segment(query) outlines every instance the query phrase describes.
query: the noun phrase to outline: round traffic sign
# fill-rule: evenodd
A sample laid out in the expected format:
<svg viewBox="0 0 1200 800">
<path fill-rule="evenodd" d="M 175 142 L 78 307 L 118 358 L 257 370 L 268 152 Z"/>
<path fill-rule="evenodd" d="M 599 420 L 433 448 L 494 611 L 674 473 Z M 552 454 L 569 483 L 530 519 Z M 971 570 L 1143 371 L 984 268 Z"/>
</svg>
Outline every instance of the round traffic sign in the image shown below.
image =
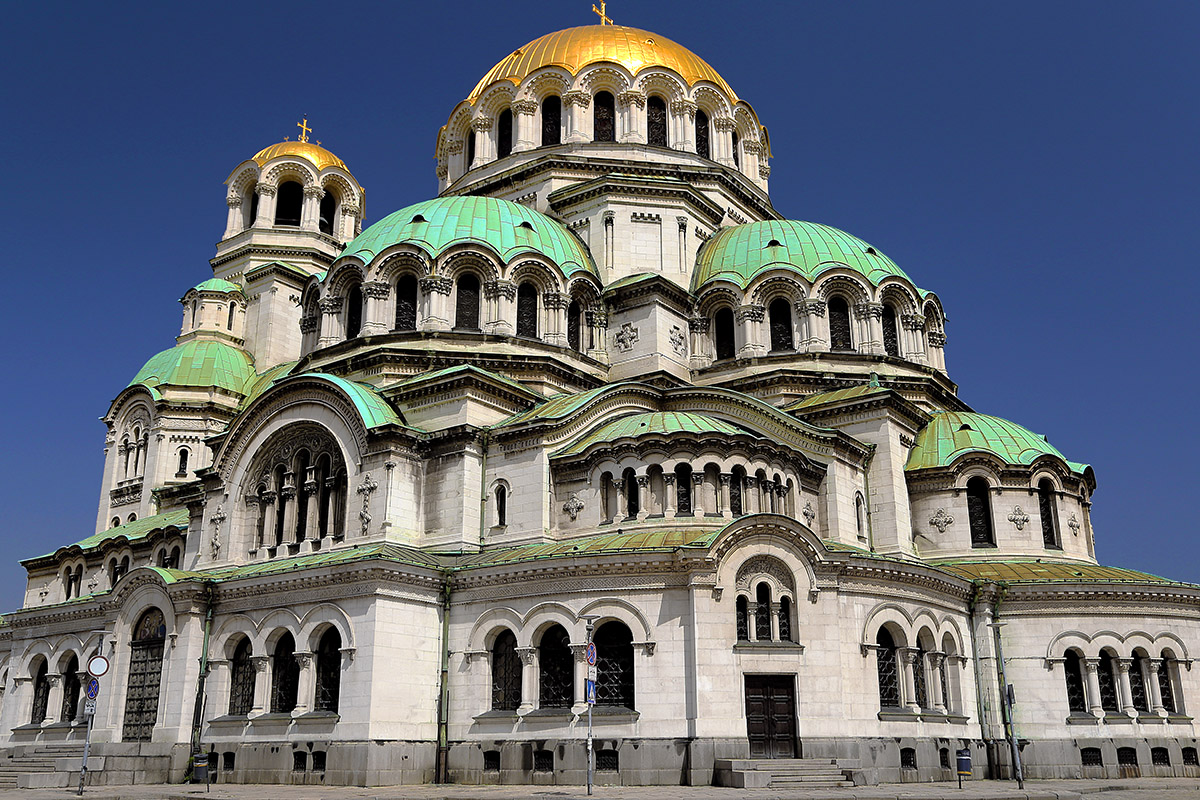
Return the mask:
<svg viewBox="0 0 1200 800">
<path fill-rule="evenodd" d="M 597 653 L 595 643 L 588 642 L 586 650 L 586 659 L 588 664 L 594 666 L 597 661 Z"/>
<path fill-rule="evenodd" d="M 98 696 L 100 689 L 100 684 L 98 679 L 94 677 L 89 679 L 86 688 L 86 695 L 88 699 L 94 699 Z"/>
<path fill-rule="evenodd" d="M 102 677 L 109 671 L 110 663 L 106 657 L 98 655 L 90 659 L 87 664 L 87 670 L 89 674 L 95 677 Z"/>
</svg>

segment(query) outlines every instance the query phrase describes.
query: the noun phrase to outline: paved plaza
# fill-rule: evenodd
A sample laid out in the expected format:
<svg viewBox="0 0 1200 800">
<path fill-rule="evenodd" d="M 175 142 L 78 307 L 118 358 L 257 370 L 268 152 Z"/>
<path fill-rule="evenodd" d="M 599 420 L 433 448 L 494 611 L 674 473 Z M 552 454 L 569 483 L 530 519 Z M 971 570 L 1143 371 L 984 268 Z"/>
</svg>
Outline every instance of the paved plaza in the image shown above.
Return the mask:
<svg viewBox="0 0 1200 800">
<path fill-rule="evenodd" d="M 1081 798 L 1108 800 L 1193 800 L 1200 798 L 1200 779 L 1133 779 L 1129 780 L 1089 780 L 1027 781 L 1024 791 L 1009 781 L 974 781 L 960 789 L 953 783 L 887 785 L 841 789 L 787 790 L 747 790 L 712 787 L 595 787 L 593 796 L 599 800 L 937 800 L 1074 800 Z M 88 788 L 83 795 L 91 800 L 300 800 L 514 800 L 525 797 L 534 800 L 581 800 L 587 796 L 584 787 L 564 786 L 493 786 L 333 787 L 273 785 L 214 785 L 206 792 L 205 787 L 178 784 Z M 43 789 L 35 790 L 0 790 L 0 800 L 67 800 L 76 796 L 73 790 Z"/>
</svg>

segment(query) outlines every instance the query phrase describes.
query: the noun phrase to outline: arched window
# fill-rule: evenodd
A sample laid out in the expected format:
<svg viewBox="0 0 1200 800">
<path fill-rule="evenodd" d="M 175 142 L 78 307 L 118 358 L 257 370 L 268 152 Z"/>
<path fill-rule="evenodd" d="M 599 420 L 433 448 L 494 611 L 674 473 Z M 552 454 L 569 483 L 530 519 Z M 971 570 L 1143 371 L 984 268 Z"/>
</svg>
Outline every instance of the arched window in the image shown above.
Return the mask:
<svg viewBox="0 0 1200 800">
<path fill-rule="evenodd" d="M 295 644 L 293 636 L 289 633 L 284 633 L 275 644 L 272 661 L 272 694 L 270 712 L 275 713 L 290 713 L 296 707 L 297 701 L 300 668 L 295 656 Z"/>
<path fill-rule="evenodd" d="M 900 707 L 899 675 L 896 645 L 890 632 L 886 628 L 881 628 L 877 635 L 876 643 L 877 647 L 876 651 L 880 704 L 881 708 L 896 708 Z"/>
<path fill-rule="evenodd" d="M 1048 478 L 1043 478 L 1038 485 L 1039 511 L 1043 536 L 1044 547 L 1052 549 L 1061 549 L 1061 544 L 1058 533 L 1058 524 L 1054 485 Z"/>
<path fill-rule="evenodd" d="M 736 636 L 738 641 L 749 641 L 749 618 L 748 599 L 742 595 L 738 595 L 736 602 Z"/>
<path fill-rule="evenodd" d="M 501 527 L 507 525 L 507 489 L 504 485 L 500 485 L 495 488 L 495 511 L 496 525 Z"/>
<path fill-rule="evenodd" d="M 60 714 L 60 722 L 70 722 L 74 720 L 78 712 L 78 702 L 81 688 L 78 659 L 75 655 L 72 655 L 62 670 L 63 698 Z"/>
<path fill-rule="evenodd" d="M 613 482 L 612 474 L 608 472 L 604 472 L 601 477 L 600 487 L 603 522 L 607 523 L 613 520 L 617 512 L 617 508 L 616 489 Z"/>
<path fill-rule="evenodd" d="M 348 292 L 346 304 L 346 338 L 351 339 L 358 336 L 362 327 L 363 305 L 363 296 L 361 286 L 356 284 Z"/>
<path fill-rule="evenodd" d="M 1143 651 L 1136 651 L 1133 657 L 1129 672 L 1131 696 L 1131 702 L 1136 710 L 1148 713 L 1150 709 L 1146 684 L 1146 673 L 1147 659 Z"/>
<path fill-rule="evenodd" d="M 248 224 L 252 226 L 258 218 L 259 194 L 251 187 L 250 194 L 250 216 Z"/>
<path fill-rule="evenodd" d="M 196 328 L 198 308 L 199 304 L 197 300 L 193 300 L 191 304 L 191 327 Z"/>
<path fill-rule="evenodd" d="M 734 358 L 735 354 L 735 338 L 734 315 L 732 309 L 727 306 L 718 310 L 714 317 L 714 336 L 716 355 L 717 360 Z"/>
<path fill-rule="evenodd" d="M 572 299 L 568 306 L 567 313 L 567 336 L 568 346 L 573 350 L 579 352 L 583 352 L 581 336 L 582 326 L 582 311 L 579 301 Z"/>
<path fill-rule="evenodd" d="M 695 116 L 695 142 L 697 154 L 706 159 L 711 159 L 711 154 L 709 120 L 708 115 L 702 109 L 698 109 Z"/>
<path fill-rule="evenodd" d="M 1120 711 L 1117 689 L 1118 681 L 1116 671 L 1116 660 L 1110 651 L 1104 650 L 1100 655 L 1098 673 L 1101 706 L 1105 711 L 1116 712 Z"/>
<path fill-rule="evenodd" d="M 668 147 L 667 116 L 666 104 L 663 98 L 655 95 L 647 98 L 647 141 L 650 146 Z"/>
<path fill-rule="evenodd" d="M 849 309 L 848 305 L 845 299 L 839 296 L 830 299 L 827 306 L 829 317 L 830 339 L 830 346 L 832 351 L 853 351 L 853 345 Z"/>
<path fill-rule="evenodd" d="M 158 712 L 159 696 L 166 629 L 165 619 L 160 609 L 152 608 L 142 614 L 134 628 L 131 639 L 131 659 L 128 673 L 123 730 L 123 741 L 150 741 Z"/>
<path fill-rule="evenodd" d="M 316 711 L 337 712 L 339 707 L 341 668 L 341 652 L 342 642 L 340 634 L 336 628 L 330 627 L 322 636 L 318 644 L 316 656 L 316 679 L 314 708 Z"/>
<path fill-rule="evenodd" d="M 543 708 L 567 708 L 572 705 L 574 694 L 574 667 L 573 658 L 569 648 L 569 637 L 566 630 L 559 625 L 554 625 L 543 634 L 539 647 L 538 657 L 539 663 L 539 705 Z"/>
<path fill-rule="evenodd" d="M 466 170 L 471 169 L 476 157 L 477 147 L 477 140 L 478 132 L 472 128 L 467 130 L 466 139 Z"/>
<path fill-rule="evenodd" d="M 49 695 L 48 664 L 43 660 L 39 665 L 34 678 L 32 707 L 31 711 L 30 724 L 39 726 L 47 719 Z"/>
<path fill-rule="evenodd" d="M 249 714 L 254 705 L 255 671 L 251 661 L 252 647 L 249 638 L 242 637 L 234 650 L 230 665 L 230 698 L 228 714 L 236 716 L 244 716 Z"/>
<path fill-rule="evenodd" d="M 883 343 L 886 354 L 890 356 L 899 357 L 899 348 L 896 313 L 894 307 L 885 303 L 882 313 L 882 321 Z"/>
<path fill-rule="evenodd" d="M 692 467 L 686 463 L 678 463 L 675 468 L 677 499 L 677 515 L 690 515 L 693 509 L 692 500 Z"/>
<path fill-rule="evenodd" d="M 413 274 L 404 274 L 398 280 L 396 286 L 396 295 L 395 330 L 406 331 L 416 330 L 417 324 L 418 280 Z"/>
<path fill-rule="evenodd" d="M 498 710 L 515 710 L 521 705 L 522 666 L 517 650 L 517 639 L 511 631 L 506 629 L 498 635 L 493 645 L 491 654 L 492 690 L 492 708 Z"/>
<path fill-rule="evenodd" d="M 1082 661 L 1077 650 L 1068 650 L 1065 655 L 1064 666 L 1066 688 L 1069 710 L 1074 713 L 1086 713 L 1088 710 L 1082 666 Z"/>
<path fill-rule="evenodd" d="M 286 181 L 278 187 L 276 208 L 275 225 L 282 226 L 299 227 L 301 223 L 303 200 L 303 188 L 300 183 L 293 181 Z"/>
<path fill-rule="evenodd" d="M 513 114 L 511 109 L 506 109 L 500 113 L 497 123 L 497 154 L 498 158 L 503 158 L 511 154 L 513 149 Z"/>
<path fill-rule="evenodd" d="M 455 328 L 463 330 L 474 331 L 479 331 L 479 323 L 480 305 L 479 301 L 480 285 L 479 280 L 474 274 L 468 273 L 460 276 L 457 282 Z"/>
<path fill-rule="evenodd" d="M 865 503 L 862 494 L 856 493 L 855 501 L 856 521 L 856 531 L 859 539 L 866 539 Z"/>
<path fill-rule="evenodd" d="M 109 529 L 114 528 L 120 525 L 120 517 L 114 517 L 110 520 Z"/>
<path fill-rule="evenodd" d="M 1173 681 L 1173 671 L 1171 667 L 1171 661 L 1175 658 L 1171 650 L 1163 650 L 1157 668 L 1162 704 L 1165 710 L 1171 714 L 1178 714 L 1179 705 L 1176 701 L 1175 685 Z"/>
<path fill-rule="evenodd" d="M 597 653 L 597 668 L 596 705 L 634 709 L 634 670 L 632 636 L 628 627 L 621 622 L 609 621 L 598 627 L 593 638 Z"/>
<path fill-rule="evenodd" d="M 547 96 L 542 102 L 541 109 L 542 135 L 541 141 L 542 147 L 561 144 L 561 99 L 555 95 Z"/>
<path fill-rule="evenodd" d="M 531 338 L 538 338 L 538 294 L 536 286 L 532 282 L 526 281 L 519 285 L 517 291 L 517 315 L 516 332 L 517 336 Z"/>
<path fill-rule="evenodd" d="M 285 534 L 286 505 L 284 493 L 286 468 L 281 464 L 274 469 L 275 509 L 275 517 L 274 526 L 275 532 L 274 543 L 276 547 L 283 543 Z"/>
<path fill-rule="evenodd" d="M 607 91 L 601 91 L 595 95 L 593 103 L 593 140 L 597 142 L 616 142 L 615 127 L 615 103 L 613 95 Z"/>
<path fill-rule="evenodd" d="M 992 524 L 992 516 L 990 502 L 990 487 L 986 479 L 979 477 L 974 477 L 967 481 L 967 495 L 968 513 L 972 546 L 977 547 L 995 546 L 995 542 Z"/>
<path fill-rule="evenodd" d="M 765 582 L 760 582 L 756 588 L 755 623 L 755 638 L 760 641 L 768 641 L 772 639 L 770 588 Z"/>
<path fill-rule="evenodd" d="M 780 597 L 778 617 L 779 641 L 792 641 L 791 624 L 791 603 L 789 597 Z"/>
<path fill-rule="evenodd" d="M 733 130 L 731 139 L 732 145 L 732 156 L 735 168 L 740 168 L 740 138 L 737 132 Z"/>
<path fill-rule="evenodd" d="M 912 666 L 913 673 L 916 705 L 922 708 L 930 708 L 926 669 L 928 652 L 924 642 L 918 639 L 915 656 Z"/>
<path fill-rule="evenodd" d="M 185 477 L 188 471 L 189 451 L 187 448 L 181 448 L 178 454 L 179 458 L 178 463 L 178 467 L 176 477 Z"/>
<path fill-rule="evenodd" d="M 337 198 L 331 191 L 325 191 L 319 205 L 319 229 L 321 233 L 332 236 L 333 234 L 335 217 L 337 206 Z"/>
<path fill-rule="evenodd" d="M 309 475 L 310 453 L 306 450 L 301 450 L 296 455 L 294 468 L 297 486 L 296 499 L 297 506 L 295 528 L 295 541 L 299 542 L 305 539 L 310 533 L 307 529 L 308 508 L 313 499 L 305 487 Z"/>
<path fill-rule="evenodd" d="M 626 495 L 626 506 L 627 510 L 626 517 L 631 518 L 637 516 L 640 511 L 639 485 L 635 471 L 631 468 L 627 468 L 623 473 L 623 484 Z"/>
<path fill-rule="evenodd" d="M 235 316 L 238 304 L 231 302 L 228 307 L 227 326 L 227 330 L 232 331 Z"/>
<path fill-rule="evenodd" d="M 743 493 L 743 487 L 745 483 L 745 470 L 740 466 L 734 466 L 731 472 L 730 487 L 730 504 L 731 512 L 734 517 L 742 516 L 745 512 L 744 508 Z"/>
<path fill-rule="evenodd" d="M 787 300 L 783 298 L 777 298 L 770 303 L 768 308 L 770 331 L 771 352 L 794 350 L 791 309 Z"/>
</svg>

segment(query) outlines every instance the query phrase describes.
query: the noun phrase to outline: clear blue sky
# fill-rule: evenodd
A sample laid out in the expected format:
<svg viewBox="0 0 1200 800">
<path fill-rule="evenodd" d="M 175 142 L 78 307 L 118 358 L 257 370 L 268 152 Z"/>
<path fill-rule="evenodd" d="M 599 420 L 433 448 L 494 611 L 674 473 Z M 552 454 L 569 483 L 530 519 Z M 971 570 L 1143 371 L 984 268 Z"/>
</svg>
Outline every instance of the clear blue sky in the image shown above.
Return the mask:
<svg viewBox="0 0 1200 800">
<path fill-rule="evenodd" d="M 1200 583 L 1200 538 L 1195 535 L 1198 439 L 1195 417 L 1198 273 L 1197 172 L 1200 5 L 1193 2 L 640 2 L 613 0 L 608 10 L 618 23 L 649 29 L 683 44 L 708 60 L 757 111 L 771 131 L 773 204 L 789 217 L 831 224 L 862 237 L 892 257 L 919 285 L 938 291 L 948 311 L 948 368 L 966 402 L 1044 433 L 1067 457 L 1093 464 L 1099 480 L 1093 511 L 1100 561 Z M 454 106 L 495 62 L 542 33 L 595 22 L 590 0 L 444 3 L 13 3 L 6 6 L 0 136 L 8 155 L 2 213 L 8 297 L 0 323 L 9 354 L 0 410 L 5 421 L 0 609 L 18 607 L 25 576 L 15 561 L 91 535 L 99 496 L 104 431 L 97 419 L 150 355 L 174 343 L 183 291 L 212 274 L 207 263 L 225 224 L 223 181 L 234 166 L 268 144 L 293 136 L 302 114 L 367 188 L 367 222 L 435 193 L 434 137 Z"/>
</svg>

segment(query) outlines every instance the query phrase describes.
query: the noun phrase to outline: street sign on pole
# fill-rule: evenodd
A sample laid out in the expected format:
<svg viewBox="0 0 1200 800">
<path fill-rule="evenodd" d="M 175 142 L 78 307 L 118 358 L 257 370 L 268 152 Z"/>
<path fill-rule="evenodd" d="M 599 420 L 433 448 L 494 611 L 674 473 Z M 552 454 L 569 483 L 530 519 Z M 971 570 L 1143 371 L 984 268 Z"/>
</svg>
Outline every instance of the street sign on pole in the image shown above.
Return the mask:
<svg viewBox="0 0 1200 800">
<path fill-rule="evenodd" d="M 87 672 L 94 677 L 103 677 L 108 671 L 110 667 L 110 663 L 108 659 L 101 655 L 95 655 L 87 663 Z"/>
<path fill-rule="evenodd" d="M 94 715 L 96 712 L 96 698 L 87 698 L 85 701 L 84 710 L 86 715 Z"/>
<path fill-rule="evenodd" d="M 100 683 L 98 679 L 92 676 L 89 680 L 86 686 L 86 698 L 94 701 L 100 692 Z"/>
<path fill-rule="evenodd" d="M 588 642 L 586 649 L 586 660 L 589 666 L 594 668 L 597 662 L 597 650 L 594 642 Z"/>
<path fill-rule="evenodd" d="M 585 683 L 585 695 L 587 704 L 591 706 L 596 704 L 596 684 L 595 680 L 588 678 Z"/>
</svg>

